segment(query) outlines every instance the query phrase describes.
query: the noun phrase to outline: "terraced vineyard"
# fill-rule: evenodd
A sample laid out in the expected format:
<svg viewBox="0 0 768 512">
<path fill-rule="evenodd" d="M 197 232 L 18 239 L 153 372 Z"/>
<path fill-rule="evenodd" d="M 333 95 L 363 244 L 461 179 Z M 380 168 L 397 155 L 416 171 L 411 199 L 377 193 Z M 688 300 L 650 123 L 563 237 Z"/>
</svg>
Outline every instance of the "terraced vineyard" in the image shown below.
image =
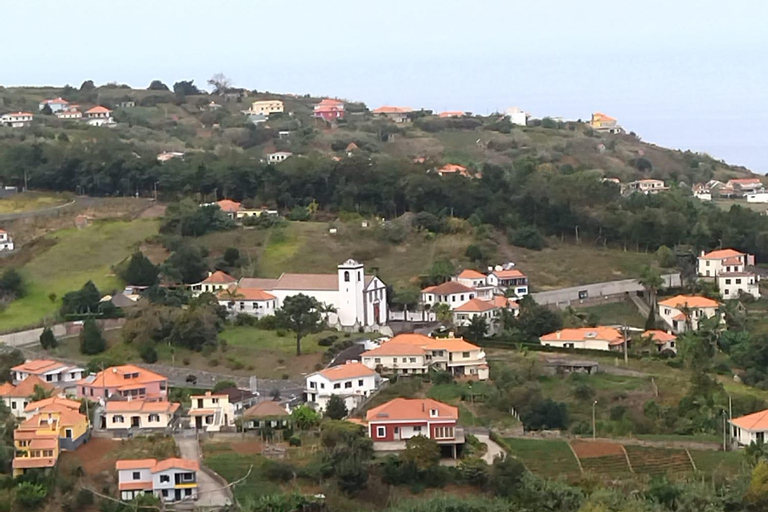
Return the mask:
<svg viewBox="0 0 768 512">
<path fill-rule="evenodd" d="M 620 478 L 632 475 L 624 454 L 618 454 L 595 457 L 580 458 L 581 463 L 585 473 L 589 473 L 616 478 Z"/>
<path fill-rule="evenodd" d="M 529 470 L 536 475 L 545 478 L 555 478 L 560 477 L 577 478 L 581 475 L 578 463 L 566 441 L 556 440 L 522 439 L 509 438 L 505 440 L 510 447 L 513 455 L 521 460 Z"/>
<path fill-rule="evenodd" d="M 634 471 L 639 474 L 647 474 L 653 476 L 668 474 L 686 473 L 694 470 L 687 453 L 683 450 L 668 449 L 639 446 L 625 446 L 628 455 Z"/>
</svg>

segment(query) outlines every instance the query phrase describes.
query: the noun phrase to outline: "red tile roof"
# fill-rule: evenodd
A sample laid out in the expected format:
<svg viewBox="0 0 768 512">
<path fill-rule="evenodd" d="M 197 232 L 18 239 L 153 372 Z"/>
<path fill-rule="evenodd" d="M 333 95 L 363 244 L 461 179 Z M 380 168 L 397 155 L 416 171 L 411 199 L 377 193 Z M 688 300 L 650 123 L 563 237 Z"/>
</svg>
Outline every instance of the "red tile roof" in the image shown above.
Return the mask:
<svg viewBox="0 0 768 512">
<path fill-rule="evenodd" d="M 648 330 L 642 333 L 642 338 L 650 338 L 657 344 L 664 344 L 676 340 L 676 336 L 661 330 Z"/>
<path fill-rule="evenodd" d="M 346 362 L 348 363 L 335 366 L 321 370 L 317 373 L 331 380 L 341 380 L 376 375 L 375 371 L 358 362 Z"/>
<path fill-rule="evenodd" d="M 521 271 L 514 269 L 508 269 L 510 270 L 492 271 L 491 274 L 495 275 L 499 279 L 523 278 L 526 276 Z"/>
<path fill-rule="evenodd" d="M 734 250 L 729 248 L 729 249 L 716 250 L 711 252 L 707 253 L 700 257 L 702 259 L 726 259 L 726 258 L 743 256 L 744 253 Z"/>
<path fill-rule="evenodd" d="M 659 302 L 659 305 L 678 309 L 683 307 L 696 308 L 717 308 L 719 305 L 717 301 L 701 296 L 694 296 L 678 295 Z"/>
<path fill-rule="evenodd" d="M 235 212 L 239 211 L 241 207 L 241 203 L 227 199 L 224 199 L 217 202 L 217 204 L 222 211 L 229 212 Z"/>
<path fill-rule="evenodd" d="M 157 464 L 157 460 L 152 458 L 147 459 L 136 459 L 118 460 L 115 466 L 117 470 L 148 469 L 153 467 Z"/>
<path fill-rule="evenodd" d="M 206 278 L 202 283 L 207 284 L 221 284 L 236 283 L 238 280 L 222 271 L 215 271 Z"/>
<path fill-rule="evenodd" d="M 600 326 L 595 327 L 575 328 L 564 329 L 545 335 L 540 338 L 541 342 L 550 341 L 563 341 L 570 342 L 594 340 L 602 340 L 606 341 L 611 345 L 619 345 L 623 343 L 624 339 L 620 331 L 612 327 Z"/>
<path fill-rule="evenodd" d="M 382 106 L 372 111 L 372 113 L 377 114 L 402 114 L 409 113 L 413 112 L 413 109 L 409 107 L 387 106 Z"/>
<path fill-rule="evenodd" d="M 221 300 L 246 301 L 264 301 L 276 299 L 275 296 L 261 289 L 255 288 L 236 288 L 233 291 L 231 286 L 228 290 L 222 290 L 217 293 L 217 297 Z M 232 289 L 233 293 L 231 297 L 228 291 Z"/>
<path fill-rule="evenodd" d="M 439 295 L 446 295 L 453 294 L 474 292 L 475 290 L 460 283 L 455 281 L 450 281 L 437 285 L 428 287 L 422 290 L 422 293 L 433 293 Z"/>
<path fill-rule="evenodd" d="M 153 483 L 150 481 L 132 481 L 128 482 L 119 482 L 119 491 L 140 490 L 151 490 L 153 487 Z"/>
<path fill-rule="evenodd" d="M 494 310 L 500 307 L 493 301 L 488 301 L 477 298 L 475 298 L 458 307 L 453 310 L 455 312 L 484 312 Z"/>
<path fill-rule="evenodd" d="M 99 105 L 92 108 L 86 111 L 86 114 L 109 113 L 113 111 L 105 107 Z"/>
<path fill-rule="evenodd" d="M 486 277 L 486 275 L 478 271 L 471 269 L 464 269 L 458 276 L 458 278 L 467 279 L 482 279 Z"/>
<path fill-rule="evenodd" d="M 199 461 L 180 458 L 170 458 L 165 460 L 158 462 L 151 471 L 153 473 L 164 471 L 170 469 L 181 469 L 189 471 L 199 471 Z"/>
<path fill-rule="evenodd" d="M 98 373 L 92 378 L 90 376 L 80 380 L 76 385 L 81 385 L 93 387 L 116 388 L 120 389 L 125 386 L 132 386 L 136 384 L 155 382 L 168 381 L 167 377 L 134 365 L 129 364 L 118 366 L 110 367 Z M 138 373 L 137 377 L 126 379 L 124 375 Z"/>
<path fill-rule="evenodd" d="M 287 417 L 291 415 L 285 408 L 278 403 L 273 401 L 263 401 L 247 409 L 243 414 L 244 417 L 262 418 L 277 417 Z"/>
<path fill-rule="evenodd" d="M 370 422 L 399 420 L 403 421 L 414 420 L 428 420 L 432 421 L 449 420 L 458 420 L 458 408 L 432 399 L 416 399 L 396 398 L 378 407 L 373 408 L 366 413 L 366 420 Z M 431 411 L 437 411 L 437 416 L 432 416 Z"/>
<path fill-rule="evenodd" d="M 760 411 L 751 414 L 731 419 L 732 424 L 749 431 L 768 431 L 768 409 Z"/>
</svg>

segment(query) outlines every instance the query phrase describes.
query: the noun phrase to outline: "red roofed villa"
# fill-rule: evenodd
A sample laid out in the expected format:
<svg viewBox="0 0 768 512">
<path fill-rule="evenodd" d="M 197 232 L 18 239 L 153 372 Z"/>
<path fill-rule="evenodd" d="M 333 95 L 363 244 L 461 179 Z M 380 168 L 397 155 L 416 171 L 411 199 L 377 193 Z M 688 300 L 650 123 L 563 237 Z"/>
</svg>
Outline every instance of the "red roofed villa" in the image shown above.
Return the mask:
<svg viewBox="0 0 768 512">
<path fill-rule="evenodd" d="M 307 376 L 304 394 L 307 402 L 314 405 L 320 411 L 324 411 L 332 395 L 337 395 L 343 399 L 347 408 L 350 412 L 363 403 L 367 397 L 379 389 L 384 379 L 373 369 L 355 360 L 318 371 Z"/>
<path fill-rule="evenodd" d="M 332 99 L 323 99 L 320 103 L 314 106 L 314 117 L 322 119 L 326 121 L 334 121 L 345 118 L 345 109 L 344 102 Z"/>
<path fill-rule="evenodd" d="M 702 319 L 715 317 L 719 315 L 719 308 L 720 304 L 716 301 L 703 296 L 685 295 L 679 295 L 658 302 L 659 312 L 660 316 L 667 324 L 673 333 L 679 334 L 684 332 L 689 329 L 689 323 L 692 330 L 697 330 Z"/>
<path fill-rule="evenodd" d="M 77 382 L 77 398 L 88 398 L 94 400 L 101 399 L 105 400 L 115 395 L 127 399 L 143 399 L 163 401 L 167 400 L 168 378 L 164 376 L 137 366 L 130 364 L 126 365 L 110 367 L 96 374 L 92 374 Z"/>
<path fill-rule="evenodd" d="M 384 117 L 396 123 L 403 123 L 412 121 L 409 115 L 413 112 L 413 109 L 409 107 L 387 106 L 382 106 L 372 111 L 373 116 Z"/>
<path fill-rule="evenodd" d="M 617 328 L 602 326 L 595 327 L 573 328 L 564 329 L 542 336 L 539 342 L 544 346 L 575 349 L 586 349 L 608 351 L 617 351 L 622 350 L 625 340 L 621 332 Z"/>
</svg>

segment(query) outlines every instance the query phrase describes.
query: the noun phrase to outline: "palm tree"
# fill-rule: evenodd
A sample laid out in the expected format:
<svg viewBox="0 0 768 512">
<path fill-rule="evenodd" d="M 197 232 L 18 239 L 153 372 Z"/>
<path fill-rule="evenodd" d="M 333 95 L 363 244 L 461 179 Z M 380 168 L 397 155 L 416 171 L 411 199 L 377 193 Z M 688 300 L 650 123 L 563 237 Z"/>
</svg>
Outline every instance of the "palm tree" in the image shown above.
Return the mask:
<svg viewBox="0 0 768 512">
<path fill-rule="evenodd" d="M 328 318 L 331 313 L 337 313 L 337 309 L 331 304 L 321 303 L 319 308 L 319 312 L 321 313 L 323 320 L 328 325 Z"/>
<path fill-rule="evenodd" d="M 446 324 L 450 324 L 453 318 L 452 311 L 449 305 L 444 303 L 437 303 L 433 308 L 434 313 L 435 311 L 436 319 L 440 322 Z"/>
<path fill-rule="evenodd" d="M 30 395 L 30 401 L 34 402 L 46 399 L 52 397 L 54 392 L 53 388 L 49 389 L 45 389 L 45 388 L 39 385 L 35 385 L 32 395 Z"/>
<path fill-rule="evenodd" d="M 235 301 L 243 296 L 239 291 L 238 286 L 232 286 L 222 291 L 222 294 L 228 301 L 230 308 L 234 307 Z"/>
<path fill-rule="evenodd" d="M 656 309 L 656 295 L 658 291 L 664 284 L 664 280 L 661 276 L 659 270 L 649 265 L 642 268 L 640 274 L 638 281 L 645 289 L 646 293 L 648 296 L 649 304 L 651 308 Z"/>
</svg>

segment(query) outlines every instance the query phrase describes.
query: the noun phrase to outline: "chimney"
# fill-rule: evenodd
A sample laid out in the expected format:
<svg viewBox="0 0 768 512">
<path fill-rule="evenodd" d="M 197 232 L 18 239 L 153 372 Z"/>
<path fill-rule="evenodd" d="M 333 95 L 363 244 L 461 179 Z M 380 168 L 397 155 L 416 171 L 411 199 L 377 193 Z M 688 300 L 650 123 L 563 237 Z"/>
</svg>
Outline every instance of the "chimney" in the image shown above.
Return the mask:
<svg viewBox="0 0 768 512">
<path fill-rule="evenodd" d="M 422 404 L 422 412 L 425 412 L 426 411 L 425 407 L 425 403 L 423 401 Z"/>
<path fill-rule="evenodd" d="M 705 255 L 705 251 L 703 249 L 700 254 L 701 258 L 702 257 Z"/>
<path fill-rule="evenodd" d="M 113 367 L 112 370 L 113 373 L 117 373 L 117 368 Z"/>
<path fill-rule="evenodd" d="M 556 336 L 558 340 L 561 338 L 561 331 L 558 330 L 556 333 Z"/>
<path fill-rule="evenodd" d="M 205 396 L 211 396 L 212 392 L 211 394 L 211 391 L 206 391 L 205 394 Z"/>
<path fill-rule="evenodd" d="M 454 333 L 453 331 L 449 331 L 448 336 L 448 338 L 453 339 L 455 338 Z"/>
</svg>

